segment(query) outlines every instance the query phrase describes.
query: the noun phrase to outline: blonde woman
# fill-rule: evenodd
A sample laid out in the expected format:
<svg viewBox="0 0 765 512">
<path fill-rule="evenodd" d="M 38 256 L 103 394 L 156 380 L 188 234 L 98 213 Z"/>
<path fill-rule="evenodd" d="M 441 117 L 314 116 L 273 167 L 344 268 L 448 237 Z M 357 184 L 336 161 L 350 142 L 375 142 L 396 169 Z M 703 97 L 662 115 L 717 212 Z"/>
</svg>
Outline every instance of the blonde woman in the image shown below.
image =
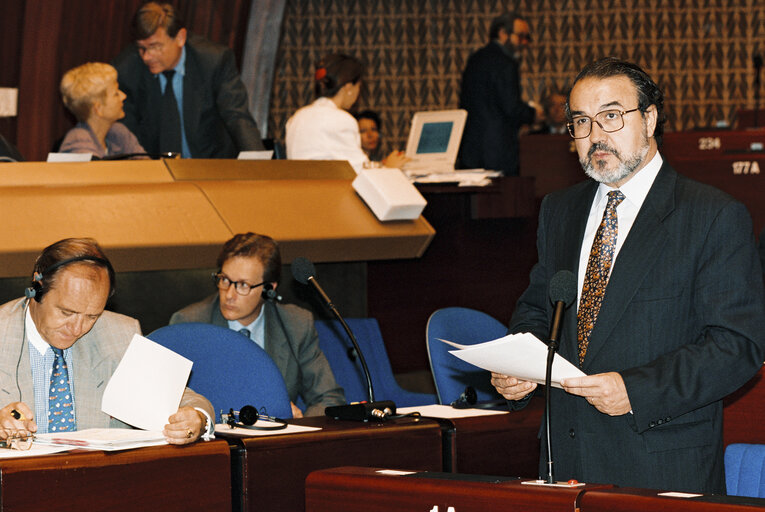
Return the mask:
<svg viewBox="0 0 765 512">
<path fill-rule="evenodd" d="M 65 73 L 61 81 L 60 88 L 64 104 L 78 120 L 77 125 L 68 131 L 63 140 L 59 151 L 67 153 L 79 153 L 90 152 L 97 158 L 146 153 L 135 136 L 127 127 L 117 121 L 125 116 L 123 102 L 126 96 L 119 88 L 117 80 L 117 70 L 107 63 L 90 62 L 72 69 Z"/>
</svg>

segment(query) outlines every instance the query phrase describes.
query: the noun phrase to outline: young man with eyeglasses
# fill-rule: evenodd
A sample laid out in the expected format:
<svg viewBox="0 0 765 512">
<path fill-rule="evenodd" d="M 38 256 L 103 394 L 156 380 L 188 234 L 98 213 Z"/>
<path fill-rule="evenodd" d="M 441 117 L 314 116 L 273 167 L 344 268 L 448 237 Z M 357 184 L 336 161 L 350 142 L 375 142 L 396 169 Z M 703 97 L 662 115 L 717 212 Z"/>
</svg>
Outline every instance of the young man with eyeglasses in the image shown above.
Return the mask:
<svg viewBox="0 0 765 512">
<path fill-rule="evenodd" d="M 529 286 L 520 299 L 510 323 L 510 332 L 531 332 L 544 341 L 548 336 L 553 307 L 548 296 L 549 281 L 558 271 L 569 270 L 577 276 L 578 302 L 564 315 L 559 354 L 582 369 L 587 376 L 561 380 L 562 388 L 551 390 L 551 447 L 556 480 L 576 479 L 593 483 L 611 483 L 623 486 L 724 494 L 722 399 L 745 383 L 759 370 L 765 357 L 765 303 L 762 277 L 749 214 L 742 204 L 720 191 L 677 174 L 662 158 L 658 150 L 665 120 L 662 91 L 637 65 L 608 57 L 588 65 L 578 74 L 568 100 L 569 129 L 588 180 L 567 189 L 551 193 L 543 201 L 539 218 L 538 243 L 539 261 L 531 273 Z M 491 381 L 514 409 L 522 407 L 537 384 L 494 373 Z M 543 443 L 539 473 L 546 475 L 547 445 Z"/>
<path fill-rule="evenodd" d="M 518 133 L 521 126 L 534 123 L 536 116 L 543 116 L 541 106 L 522 101 L 520 82 L 519 57 L 531 42 L 530 27 L 524 19 L 515 13 L 509 12 L 499 16 L 492 21 L 490 28 L 490 40 L 488 44 L 471 55 L 463 72 L 460 95 L 460 107 L 468 112 L 459 155 L 459 160 L 461 168 L 482 168 L 501 171 L 507 176 L 519 174 L 519 144 Z"/>
<path fill-rule="evenodd" d="M 269 353 L 284 378 L 292 405 L 293 417 L 324 415 L 324 407 L 345 404 L 344 391 L 336 382 L 328 362 L 319 347 L 317 334 L 311 313 L 297 306 L 277 303 L 276 294 L 281 268 L 281 259 L 278 246 L 272 238 L 250 232 L 236 235 L 225 243 L 217 260 L 218 270 L 213 276 L 218 292 L 173 314 L 169 323 L 200 322 L 213 324 L 240 332 Z M 295 406 L 299 395 L 307 407 L 305 413 Z"/>
</svg>

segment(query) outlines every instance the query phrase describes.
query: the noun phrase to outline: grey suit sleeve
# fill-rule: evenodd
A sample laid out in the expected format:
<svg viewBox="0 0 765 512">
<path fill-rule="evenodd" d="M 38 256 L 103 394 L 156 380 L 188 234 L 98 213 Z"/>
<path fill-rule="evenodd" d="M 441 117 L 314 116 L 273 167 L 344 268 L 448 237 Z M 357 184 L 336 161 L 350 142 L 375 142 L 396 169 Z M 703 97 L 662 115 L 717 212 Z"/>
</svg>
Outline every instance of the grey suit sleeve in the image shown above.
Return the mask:
<svg viewBox="0 0 765 512">
<path fill-rule="evenodd" d="M 218 111 L 229 133 L 234 140 L 239 151 L 246 150 L 263 150 L 262 137 L 257 125 L 248 109 L 248 98 L 246 89 L 239 76 L 235 63 L 233 52 L 228 48 L 222 55 L 220 65 L 216 71 L 217 77 L 215 81 L 218 86 L 216 93 L 216 102 Z"/>
<path fill-rule="evenodd" d="M 765 330 L 765 300 L 763 296 L 762 275 L 754 243 L 750 217 L 742 203 L 730 201 L 718 211 L 710 225 L 697 227 L 706 231 L 692 282 L 683 283 L 687 290 L 677 290 L 679 302 L 683 293 L 691 293 L 691 315 L 698 330 L 691 333 L 691 342 L 667 352 L 648 364 L 621 371 L 633 409 L 636 431 L 641 432 L 719 400 L 745 383 L 761 367 L 765 353 L 763 334 Z M 667 343 L 677 343 L 671 338 L 690 334 L 674 331 L 674 325 L 659 325 L 663 335 L 667 337 Z M 691 257 L 687 255 L 673 255 L 677 257 Z"/>
<path fill-rule="evenodd" d="M 310 327 L 304 331 L 305 335 L 298 343 L 298 352 L 301 378 L 301 394 L 306 405 L 305 416 L 311 416 L 324 415 L 324 410 L 326 406 L 341 405 L 346 403 L 343 389 L 337 383 L 327 360 L 319 346 L 318 334 L 311 319 Z"/>
</svg>

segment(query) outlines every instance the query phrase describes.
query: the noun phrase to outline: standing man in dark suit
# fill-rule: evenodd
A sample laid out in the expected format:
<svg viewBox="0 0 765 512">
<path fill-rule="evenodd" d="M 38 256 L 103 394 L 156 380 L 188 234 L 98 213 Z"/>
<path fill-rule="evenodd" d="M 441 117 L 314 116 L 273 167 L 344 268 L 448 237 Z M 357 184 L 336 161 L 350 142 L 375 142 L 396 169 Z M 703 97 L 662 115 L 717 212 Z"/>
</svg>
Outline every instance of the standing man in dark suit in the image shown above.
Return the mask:
<svg viewBox="0 0 765 512">
<path fill-rule="evenodd" d="M 468 114 L 459 155 L 460 167 L 465 168 L 482 168 L 501 171 L 506 175 L 519 175 L 519 145 L 518 132 L 521 125 L 533 123 L 540 108 L 522 101 L 518 57 L 531 41 L 529 24 L 515 13 L 506 13 L 493 20 L 490 29 L 490 42 L 470 56 L 462 78 L 460 98 L 460 108 L 467 110 Z"/>
<path fill-rule="evenodd" d="M 640 67 L 610 57 L 590 64 L 578 74 L 568 100 L 569 129 L 589 180 L 545 197 L 541 207 L 538 234 L 539 261 L 531 273 L 529 286 L 520 299 L 510 325 L 511 332 L 529 332 L 547 340 L 552 312 L 547 286 L 555 273 L 566 269 L 578 276 L 579 306 L 566 313 L 560 340 L 560 355 L 582 368 L 587 377 L 563 379 L 563 389 L 552 389 L 551 436 L 555 478 L 694 492 L 724 493 L 722 399 L 757 373 L 765 356 L 765 303 L 762 278 L 750 216 L 743 205 L 720 191 L 677 174 L 658 153 L 664 119 L 662 91 Z M 494 373 L 491 381 L 515 409 L 521 406 L 537 384 Z M 542 447 L 540 473 L 546 475 L 546 446 Z"/>
<path fill-rule="evenodd" d="M 150 2 L 140 7 L 133 19 L 131 29 L 136 42 L 124 50 L 113 63 L 119 74 L 120 89 L 127 95 L 124 106 L 125 117 L 122 121 L 137 137 L 148 153 L 172 152 L 181 154 L 185 158 L 235 158 L 241 150 L 264 150 L 258 127 L 248 109 L 247 92 L 239 76 L 232 50 L 199 36 L 189 34 L 171 4 Z"/>
</svg>

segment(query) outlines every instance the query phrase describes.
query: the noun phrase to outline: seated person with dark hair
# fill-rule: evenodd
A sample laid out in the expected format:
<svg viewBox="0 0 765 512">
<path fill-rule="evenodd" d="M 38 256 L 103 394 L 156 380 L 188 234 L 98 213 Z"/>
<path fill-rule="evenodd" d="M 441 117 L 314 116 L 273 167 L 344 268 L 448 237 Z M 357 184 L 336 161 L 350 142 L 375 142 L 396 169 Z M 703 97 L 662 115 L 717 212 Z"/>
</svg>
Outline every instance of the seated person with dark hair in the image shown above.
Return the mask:
<svg viewBox="0 0 765 512">
<path fill-rule="evenodd" d="M 281 268 L 281 257 L 276 242 L 268 236 L 250 233 L 236 235 L 225 243 L 217 260 L 218 270 L 214 277 L 218 292 L 173 314 L 169 323 L 198 322 L 209 323 L 238 331 L 266 350 L 276 364 L 284 378 L 292 405 L 293 417 L 303 417 L 302 411 L 294 405 L 300 395 L 306 406 L 305 416 L 324 415 L 324 407 L 345 404 L 344 391 L 336 382 L 328 361 L 319 347 L 318 338 L 311 312 L 293 305 L 281 305 L 275 299 Z"/>
<path fill-rule="evenodd" d="M 123 106 L 125 95 L 119 88 L 116 69 L 109 64 L 97 62 L 90 62 L 74 68 L 65 73 L 60 84 L 60 90 L 64 104 L 78 120 L 77 125 L 68 131 L 61 144 L 59 151 L 65 153 L 92 153 L 94 157 L 101 158 L 118 155 L 141 154 L 146 153 L 135 136 L 126 126 L 116 121 L 125 117 Z"/>
<path fill-rule="evenodd" d="M 14 300 L 0 306 L 0 385 L 4 392 L 4 406 L 0 410 L 0 439 L 15 437 L 24 438 L 35 432 L 42 433 L 81 430 L 91 428 L 131 428 L 101 410 L 102 397 L 107 384 L 135 334 L 141 334 L 138 320 L 104 310 L 107 301 L 114 290 L 114 269 L 94 239 L 64 239 L 45 248 L 35 262 L 32 285 L 25 293 L 26 297 Z M 187 444 L 196 441 L 200 436 L 212 433 L 214 413 L 210 401 L 186 387 L 178 411 L 169 418 L 164 430 L 165 439 L 172 444 Z"/>
<path fill-rule="evenodd" d="M 356 115 L 361 139 L 361 145 L 362 149 L 367 155 L 370 161 L 381 161 L 383 157 L 382 150 L 382 142 L 380 132 L 382 124 L 380 116 L 374 111 L 370 110 L 364 110 Z"/>
</svg>

